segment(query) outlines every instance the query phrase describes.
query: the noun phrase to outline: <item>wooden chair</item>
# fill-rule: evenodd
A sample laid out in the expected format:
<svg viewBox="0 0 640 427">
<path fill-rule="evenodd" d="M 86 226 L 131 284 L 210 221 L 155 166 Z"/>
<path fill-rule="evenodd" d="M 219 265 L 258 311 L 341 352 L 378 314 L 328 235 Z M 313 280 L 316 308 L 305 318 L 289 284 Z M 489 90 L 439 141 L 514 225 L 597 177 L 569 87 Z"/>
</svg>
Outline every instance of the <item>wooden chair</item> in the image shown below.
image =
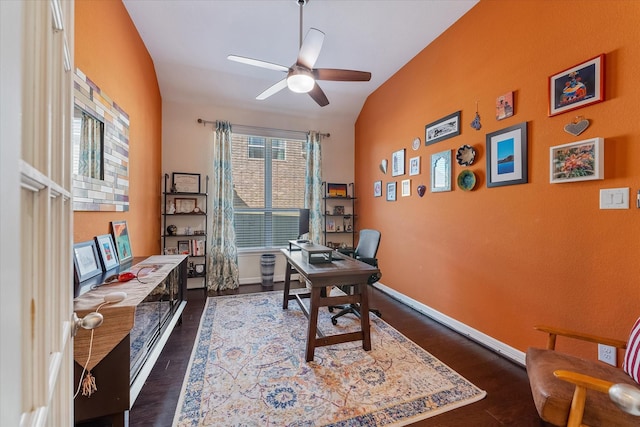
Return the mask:
<svg viewBox="0 0 640 427">
<path fill-rule="evenodd" d="M 618 426 L 640 426 L 640 389 L 634 379 L 621 369 L 598 361 L 584 359 L 555 351 L 556 339 L 559 336 L 612 346 L 618 349 L 626 349 L 627 343 L 623 341 L 546 326 L 535 326 L 536 329 L 548 334 L 547 349 L 531 348 L 527 349 L 526 366 L 535 405 L 540 416 L 543 420 L 557 426 L 577 427 Z"/>
</svg>

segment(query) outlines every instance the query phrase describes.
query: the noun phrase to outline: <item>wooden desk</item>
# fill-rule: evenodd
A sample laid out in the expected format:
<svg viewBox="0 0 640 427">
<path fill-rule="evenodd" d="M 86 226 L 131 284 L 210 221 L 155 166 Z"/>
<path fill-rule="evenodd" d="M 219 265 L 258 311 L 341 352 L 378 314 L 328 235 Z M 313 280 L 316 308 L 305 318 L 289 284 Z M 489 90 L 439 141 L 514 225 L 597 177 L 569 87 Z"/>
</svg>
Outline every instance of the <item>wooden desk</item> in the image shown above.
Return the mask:
<svg viewBox="0 0 640 427">
<path fill-rule="evenodd" d="M 352 341 L 363 340 L 363 350 L 368 352 L 371 348 L 368 299 L 367 294 L 367 280 L 372 274 L 379 273 L 378 268 L 336 252 L 333 253 L 334 261 L 329 263 L 309 263 L 300 250 L 280 249 L 287 260 L 287 268 L 285 275 L 283 309 L 287 309 L 289 300 L 296 299 L 302 310 L 309 320 L 306 350 L 306 362 L 312 361 L 316 347 L 330 345 Z M 355 332 L 326 336 L 317 330 L 318 311 L 320 307 L 351 304 L 358 302 L 361 306 L 361 331 Z M 311 288 L 309 293 L 289 295 L 291 272 L 298 272 Z M 353 286 L 354 290 L 353 295 L 326 296 L 326 287 L 335 285 Z M 301 299 L 310 297 L 310 307 L 308 311 Z M 309 245 L 321 247 L 321 245 Z"/>
</svg>

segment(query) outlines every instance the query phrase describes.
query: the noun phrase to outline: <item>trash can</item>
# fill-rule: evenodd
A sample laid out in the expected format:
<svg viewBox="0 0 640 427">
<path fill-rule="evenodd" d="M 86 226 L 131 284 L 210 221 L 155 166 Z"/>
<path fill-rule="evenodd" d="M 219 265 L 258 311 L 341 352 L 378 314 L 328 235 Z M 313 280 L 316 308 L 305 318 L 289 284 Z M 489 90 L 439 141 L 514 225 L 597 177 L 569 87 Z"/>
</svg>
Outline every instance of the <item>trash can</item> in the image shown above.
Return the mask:
<svg viewBox="0 0 640 427">
<path fill-rule="evenodd" d="M 273 285 L 274 270 L 275 268 L 276 255 L 272 254 L 262 254 L 261 257 L 261 265 L 262 287 L 272 287 Z"/>
</svg>

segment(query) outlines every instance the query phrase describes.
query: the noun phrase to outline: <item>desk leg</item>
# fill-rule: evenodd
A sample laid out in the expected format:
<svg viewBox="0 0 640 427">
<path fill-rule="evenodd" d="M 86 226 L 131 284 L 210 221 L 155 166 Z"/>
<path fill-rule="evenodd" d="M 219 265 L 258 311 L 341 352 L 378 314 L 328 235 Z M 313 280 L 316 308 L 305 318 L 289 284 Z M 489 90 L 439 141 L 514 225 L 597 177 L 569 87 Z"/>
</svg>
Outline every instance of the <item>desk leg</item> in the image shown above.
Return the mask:
<svg viewBox="0 0 640 427">
<path fill-rule="evenodd" d="M 361 327 L 363 334 L 363 349 L 367 351 L 371 350 L 370 325 L 369 311 L 368 296 L 368 291 L 367 284 L 358 284 L 360 295 L 360 311 Z"/>
<path fill-rule="evenodd" d="M 317 325 L 321 288 L 316 287 L 312 287 L 311 291 L 310 308 L 308 327 L 307 345 L 305 354 L 307 363 L 314 360 L 315 345 L 317 332 Z"/>
<path fill-rule="evenodd" d="M 284 289 L 283 309 L 288 309 L 289 294 L 290 288 L 290 280 L 292 269 L 293 268 L 289 262 L 287 261 L 285 274 Z"/>
</svg>

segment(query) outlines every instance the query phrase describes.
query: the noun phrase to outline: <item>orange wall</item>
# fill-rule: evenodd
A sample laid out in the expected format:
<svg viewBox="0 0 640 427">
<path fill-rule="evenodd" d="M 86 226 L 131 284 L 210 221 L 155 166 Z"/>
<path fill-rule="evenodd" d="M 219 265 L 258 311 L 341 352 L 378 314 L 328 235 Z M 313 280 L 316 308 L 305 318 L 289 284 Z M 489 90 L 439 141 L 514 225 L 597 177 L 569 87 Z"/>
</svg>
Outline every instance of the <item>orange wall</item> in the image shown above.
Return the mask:
<svg viewBox="0 0 640 427">
<path fill-rule="evenodd" d="M 640 188 L 640 25 L 640 1 L 492 1 L 483 0 L 368 98 L 356 123 L 355 169 L 358 192 L 358 228 L 378 228 L 383 233 L 379 253 L 383 284 L 524 352 L 529 345 L 545 345 L 545 337 L 531 329 L 534 324 L 548 324 L 626 339 L 633 322 L 640 314 L 640 209 L 635 208 L 635 195 Z M 605 102 L 551 117 L 547 116 L 547 77 L 602 53 L 606 54 Z M 526 121 L 529 127 L 529 180 L 528 184 L 486 188 L 485 134 Z M 549 184 L 549 147 L 594 137 L 605 137 L 605 181 Z M 416 195 L 417 184 L 430 185 L 430 155 L 448 149 L 453 150 L 453 192 Z M 462 109 L 462 135 L 413 151 L 410 142 L 418 135 L 424 140 L 424 125 Z M 455 186 L 455 178 L 464 169 L 455 162 L 455 150 L 463 144 L 473 145 L 477 151 L 476 161 L 470 168 L 480 179 L 474 191 L 464 192 Z M 403 147 L 407 158 L 421 155 L 421 174 L 416 177 L 383 175 L 377 165 Z M 631 210 L 598 210 L 600 188 L 631 187 Z M 495 119 L 495 98 L 509 91 L 515 91 L 515 116 L 501 121 Z M 398 200 L 392 203 L 372 196 L 374 181 L 398 181 Z M 591 126 L 577 138 L 562 129 L 578 115 L 591 120 Z M 399 197 L 401 179 L 412 178 L 412 197 Z M 471 128 L 477 100 L 483 126 L 479 132 Z M 596 350 L 573 349 L 595 358 Z"/>
<path fill-rule="evenodd" d="M 131 245 L 135 256 L 146 256 L 160 253 L 159 233 L 160 227 L 159 211 L 161 187 L 161 154 L 162 100 L 152 60 L 125 8 L 120 0 L 97 1 L 75 0 L 75 64 L 111 98 L 127 112 L 130 118 L 129 189 L 130 207 L 128 212 L 75 212 L 74 217 L 74 242 L 90 240 L 97 235 L 109 233 L 109 223 L 113 220 L 127 220 L 130 231 Z"/>
</svg>

